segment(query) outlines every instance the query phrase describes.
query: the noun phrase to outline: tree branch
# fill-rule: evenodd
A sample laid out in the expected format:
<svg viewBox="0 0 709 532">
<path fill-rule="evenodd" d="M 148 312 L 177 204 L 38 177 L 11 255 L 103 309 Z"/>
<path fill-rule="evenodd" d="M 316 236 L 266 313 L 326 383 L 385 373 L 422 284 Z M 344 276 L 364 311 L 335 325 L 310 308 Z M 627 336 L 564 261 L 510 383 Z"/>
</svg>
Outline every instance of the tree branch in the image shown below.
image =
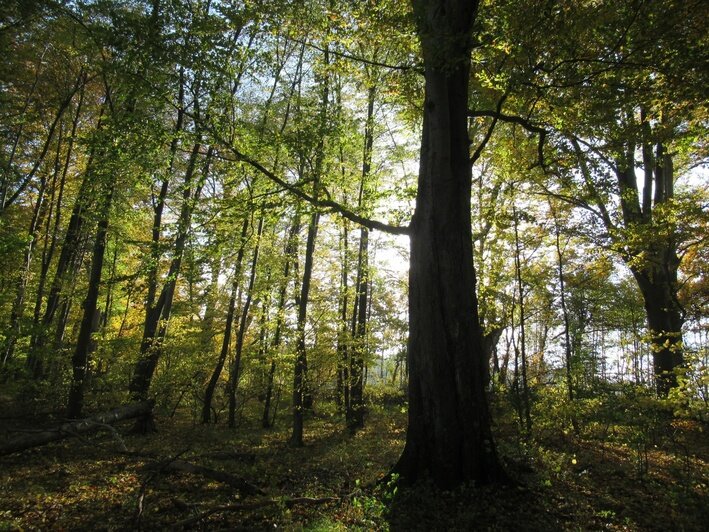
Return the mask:
<svg viewBox="0 0 709 532">
<path fill-rule="evenodd" d="M 418 65 L 414 64 L 410 65 L 395 65 L 368 59 L 345 52 L 339 52 L 329 48 L 327 51 L 335 56 L 373 66 L 376 66 L 392 70 L 407 71 L 413 71 L 420 74 L 424 73 L 422 65 Z M 321 52 L 325 52 L 325 49 L 311 42 L 303 40 L 287 37 L 290 41 L 298 43 Z"/>
<path fill-rule="evenodd" d="M 498 102 L 496 110 L 493 114 L 493 120 L 487 131 L 485 136 L 471 157 L 471 164 L 475 164 L 479 158 L 490 139 L 498 121 L 502 115 L 501 111 L 508 94 L 505 92 Z M 470 111 L 469 115 L 470 117 L 470 113 L 475 111 Z"/>
<path fill-rule="evenodd" d="M 325 191 L 328 199 L 317 199 L 296 186 L 279 177 L 265 167 L 257 161 L 242 153 L 236 147 L 229 145 L 224 146 L 233 154 L 235 161 L 244 162 L 261 173 L 269 179 L 287 191 L 317 207 L 325 209 L 339 214 L 352 221 L 372 230 L 377 230 L 392 234 L 406 235 L 410 234 L 410 226 L 395 226 L 367 218 L 357 214 L 336 202 L 330 199 L 330 195 Z"/>
<path fill-rule="evenodd" d="M 526 119 L 516 115 L 509 115 L 501 113 L 501 100 L 496 110 L 468 110 L 468 117 L 472 118 L 483 117 L 490 117 L 496 120 L 519 125 L 528 131 L 539 135 L 538 152 L 538 160 L 535 166 L 538 165 L 543 169 L 547 167 L 544 162 L 543 149 L 548 131 L 544 128 L 531 122 Z"/>
</svg>

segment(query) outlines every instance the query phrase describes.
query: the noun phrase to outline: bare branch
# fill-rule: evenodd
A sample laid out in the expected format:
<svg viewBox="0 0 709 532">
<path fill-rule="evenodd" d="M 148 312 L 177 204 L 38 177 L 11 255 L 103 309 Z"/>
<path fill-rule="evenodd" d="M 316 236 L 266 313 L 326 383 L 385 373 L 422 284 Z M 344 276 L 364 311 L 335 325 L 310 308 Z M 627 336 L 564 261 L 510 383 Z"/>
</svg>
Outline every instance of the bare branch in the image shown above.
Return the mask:
<svg viewBox="0 0 709 532">
<path fill-rule="evenodd" d="M 501 111 L 508 94 L 505 92 L 498 102 L 496 109 L 493 116 L 493 120 L 487 131 L 485 136 L 473 154 L 471 158 L 471 164 L 475 164 L 481 155 L 485 147 L 488 143 L 491 137 L 496 125 L 498 121 L 502 115 Z"/>
<path fill-rule="evenodd" d="M 395 65 L 374 60 L 367 59 L 363 57 L 352 54 L 348 52 L 341 52 L 331 49 L 326 50 L 335 56 L 373 66 L 376 66 L 392 70 L 407 71 L 413 71 L 419 74 L 423 74 L 423 68 L 421 64 L 401 65 Z M 325 49 L 311 42 L 303 40 L 287 37 L 290 41 L 298 43 L 321 52 L 325 52 Z"/>
<path fill-rule="evenodd" d="M 539 165 L 543 170 L 546 166 L 544 162 L 543 149 L 548 131 L 541 126 L 537 125 L 522 117 L 515 115 L 509 115 L 501 113 L 501 100 L 496 110 L 468 110 L 468 117 L 472 118 L 481 117 L 490 117 L 496 120 L 516 124 L 521 126 L 531 133 L 535 133 L 539 135 L 538 152 L 538 160 L 535 166 Z"/>
<path fill-rule="evenodd" d="M 242 153 L 234 146 L 226 145 L 226 147 L 233 155 L 235 161 L 244 162 L 261 173 L 269 179 L 287 191 L 317 207 L 325 209 L 331 212 L 335 212 L 354 222 L 359 224 L 372 230 L 377 230 L 391 234 L 410 235 L 410 226 L 397 226 L 370 219 L 357 214 L 336 202 L 330 199 L 328 194 L 328 199 L 317 199 L 296 186 L 287 182 L 265 167 L 257 161 Z"/>
</svg>

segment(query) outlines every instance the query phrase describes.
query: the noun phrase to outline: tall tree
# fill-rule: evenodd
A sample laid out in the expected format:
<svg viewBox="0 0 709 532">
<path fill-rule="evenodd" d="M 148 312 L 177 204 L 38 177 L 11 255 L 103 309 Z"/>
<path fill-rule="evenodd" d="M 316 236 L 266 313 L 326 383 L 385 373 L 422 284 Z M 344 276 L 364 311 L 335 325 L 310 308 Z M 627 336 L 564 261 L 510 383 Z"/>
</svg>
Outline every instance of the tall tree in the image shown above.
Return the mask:
<svg viewBox="0 0 709 532">
<path fill-rule="evenodd" d="M 482 334 L 478 318 L 473 261 L 470 203 L 472 181 L 467 123 L 471 38 L 478 2 L 466 0 L 412 0 L 424 63 L 425 79 L 424 112 L 418 187 L 415 211 L 410 228 L 411 250 L 409 308 L 410 336 L 408 350 L 409 384 L 409 421 L 405 449 L 394 470 L 409 483 L 428 475 L 440 487 L 451 487 L 467 481 L 486 483 L 500 481 L 503 477 L 491 431 L 491 423 L 484 382 L 486 359 L 482 345 Z"/>
<path fill-rule="evenodd" d="M 363 396 L 365 357 L 367 350 L 367 328 L 369 301 L 371 301 L 370 286 L 369 243 L 369 230 L 363 225 L 360 230 L 360 238 L 357 263 L 357 270 L 355 286 L 355 297 L 352 321 L 352 348 L 346 383 L 349 389 L 348 400 L 346 404 L 346 413 L 347 425 L 352 432 L 364 426 L 364 400 Z M 374 137 L 374 109 L 376 97 L 376 86 L 372 84 L 368 88 L 367 95 L 367 111 L 365 125 L 362 170 L 358 204 L 361 211 L 364 207 L 365 195 L 369 196 L 371 189 L 369 181 L 371 176 L 372 156 Z"/>
<path fill-rule="evenodd" d="M 296 341 L 296 358 L 294 367 L 293 386 L 293 428 L 288 444 L 298 447 L 303 445 L 303 427 L 304 409 L 312 407 L 312 395 L 309 389 L 306 344 L 306 326 L 312 276 L 315 247 L 320 221 L 320 212 L 315 206 L 311 214 L 307 233 L 301 286 L 297 301 L 298 307 Z M 326 70 L 319 84 L 320 97 L 316 127 L 316 143 L 314 147 L 314 160 L 312 164 L 312 196 L 317 203 L 321 191 L 321 183 L 325 158 L 325 143 L 328 126 L 328 116 L 330 93 L 330 74 Z M 330 65 L 330 53 L 326 46 L 323 56 L 323 64 L 325 69 Z M 304 152 L 300 162 L 301 178 L 305 178 Z"/>
</svg>

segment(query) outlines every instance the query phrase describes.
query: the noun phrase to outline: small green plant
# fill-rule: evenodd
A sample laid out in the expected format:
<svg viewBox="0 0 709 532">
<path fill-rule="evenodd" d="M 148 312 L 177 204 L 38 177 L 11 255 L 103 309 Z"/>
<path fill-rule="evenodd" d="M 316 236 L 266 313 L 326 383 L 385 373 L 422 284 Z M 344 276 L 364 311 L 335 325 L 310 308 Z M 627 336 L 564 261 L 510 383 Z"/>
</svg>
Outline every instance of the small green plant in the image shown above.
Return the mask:
<svg viewBox="0 0 709 532">
<path fill-rule="evenodd" d="M 612 510 L 601 510 L 598 512 L 598 516 L 604 519 L 612 519 L 616 516 L 616 512 Z"/>
</svg>

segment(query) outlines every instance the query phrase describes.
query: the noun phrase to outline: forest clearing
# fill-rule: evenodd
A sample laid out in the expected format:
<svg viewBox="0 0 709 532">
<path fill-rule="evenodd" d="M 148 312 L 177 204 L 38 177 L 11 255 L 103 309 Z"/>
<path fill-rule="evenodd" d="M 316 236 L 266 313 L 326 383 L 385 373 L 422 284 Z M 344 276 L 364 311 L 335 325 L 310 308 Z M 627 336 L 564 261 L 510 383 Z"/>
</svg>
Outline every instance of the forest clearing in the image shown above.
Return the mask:
<svg viewBox="0 0 709 532">
<path fill-rule="evenodd" d="M 451 530 L 705 530 L 709 519 L 709 34 L 709 3 L 700 0 L 9 0 L 0 3 L 0 397 L 0 529 Z"/>
</svg>

